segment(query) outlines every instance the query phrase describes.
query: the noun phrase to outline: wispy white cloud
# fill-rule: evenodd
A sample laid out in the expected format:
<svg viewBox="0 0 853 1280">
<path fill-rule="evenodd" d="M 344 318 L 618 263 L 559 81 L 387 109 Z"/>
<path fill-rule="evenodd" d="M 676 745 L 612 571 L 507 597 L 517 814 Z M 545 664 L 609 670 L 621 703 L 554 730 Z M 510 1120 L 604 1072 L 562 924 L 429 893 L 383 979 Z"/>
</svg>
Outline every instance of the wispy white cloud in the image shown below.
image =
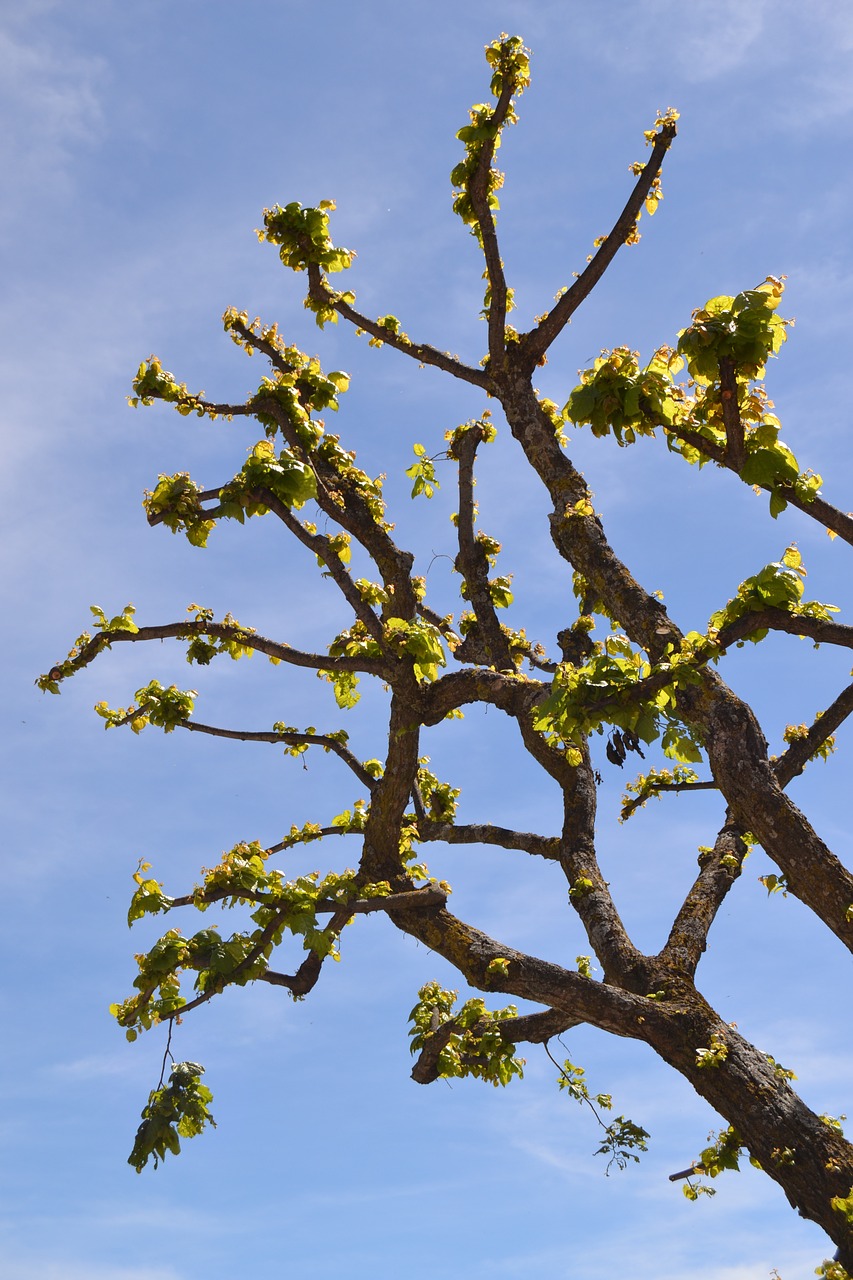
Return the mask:
<svg viewBox="0 0 853 1280">
<path fill-rule="evenodd" d="M 683 72 L 692 80 L 708 81 L 732 71 L 754 55 L 756 45 L 763 35 L 767 15 L 774 7 L 766 0 L 753 0 L 748 6 L 740 0 L 696 0 L 688 7 L 678 6 L 679 19 L 677 25 L 672 23 L 674 5 L 671 0 L 658 0 L 650 6 L 643 6 L 642 24 L 657 37 L 663 31 L 669 31 L 671 46 Z"/>
<path fill-rule="evenodd" d="M 695 1269 L 696 1258 L 661 1235 L 652 1242 L 644 1242 L 645 1247 L 626 1247 L 624 1251 L 625 1274 L 630 1274 L 633 1280 L 684 1280 L 684 1276 Z M 701 1266 L 702 1280 L 766 1280 L 773 1275 L 773 1268 L 782 1268 L 780 1280 L 793 1280 L 794 1276 L 811 1274 L 820 1258 L 816 1253 L 799 1250 L 795 1253 L 782 1249 L 778 1255 L 766 1255 L 753 1261 L 720 1266 Z M 608 1263 L 618 1275 L 620 1267 L 608 1256 Z M 743 1243 L 748 1252 L 753 1252 L 745 1238 Z"/>
<path fill-rule="evenodd" d="M 853 285 L 853 269 L 839 255 L 813 256 L 810 262 L 791 263 L 789 271 L 798 306 L 808 308 L 808 337 L 812 338 L 837 333 L 844 324 L 849 313 L 850 292 Z M 849 216 L 849 190 L 840 187 L 821 196 L 820 207 L 810 204 L 797 213 L 804 234 L 820 235 L 828 223 Z"/>
<path fill-rule="evenodd" d="M 849 52 L 853 44 L 853 12 L 829 0 L 815 0 L 806 7 L 797 0 L 696 0 L 687 7 L 676 0 L 648 0 L 643 6 L 623 2 L 609 7 L 612 26 L 608 39 L 601 39 L 602 11 L 598 5 L 535 4 L 520 8 L 519 20 L 534 46 L 539 33 L 553 43 L 556 28 L 564 27 L 567 41 L 591 60 L 628 75 L 647 75 L 651 70 L 660 84 L 683 82 L 703 86 L 741 72 L 745 78 L 735 92 L 764 89 L 771 95 L 783 79 L 787 92 L 780 96 L 775 111 L 780 128 L 803 130 L 817 122 L 849 115 L 853 107 L 853 83 L 849 74 Z M 729 99 L 724 109 L 735 110 L 735 99 Z"/>
<path fill-rule="evenodd" d="M 76 148 L 93 143 L 101 134 L 104 122 L 99 88 L 107 72 L 105 60 L 45 42 L 43 25 L 35 35 L 35 14 L 30 28 L 16 31 L 9 21 L 0 32 L 0 117 L 6 122 L 0 134 L 0 162 L 4 175 L 4 219 L 8 225 L 32 200 L 58 194 L 69 177 L 69 167 Z"/>
<path fill-rule="evenodd" d="M 819 123 L 850 115 L 853 110 L 853 83 L 849 70 L 850 51 L 853 47 L 853 15 L 848 6 L 838 5 L 829 0 L 817 0 L 806 7 L 789 0 L 786 6 L 788 20 L 794 29 L 789 51 L 795 74 L 805 91 L 797 93 L 784 117 L 784 123 L 800 131 L 808 129 Z"/>
<path fill-rule="evenodd" d="M 15 1222 L 21 1240 L 25 1235 L 31 1239 L 44 1238 L 52 1228 L 60 1239 L 70 1240 L 74 1232 L 82 1228 L 89 1237 L 94 1238 L 114 1234 L 149 1234 L 161 1238 L 168 1236 L 193 1236 L 208 1239 L 224 1232 L 234 1232 L 234 1224 L 223 1220 L 219 1214 L 160 1198 L 137 1202 L 118 1198 L 83 1200 L 79 1204 L 42 1213 L 17 1212 Z M 122 1280 L 148 1280 L 148 1276 L 172 1277 L 172 1270 L 131 1268 L 104 1271 L 102 1276 Z M 247 1220 L 244 1227 L 247 1231 L 257 1224 Z M 97 1269 L 92 1273 L 99 1280 L 102 1273 Z M 6 1274 L 0 1268 L 0 1280 L 6 1280 Z M 73 1269 L 67 1274 L 77 1275 Z M 49 1270 L 45 1275 L 54 1276 Z"/>
<path fill-rule="evenodd" d="M 377 1182 L 372 1185 L 353 1187 L 336 1187 L 329 1191 L 305 1193 L 299 1200 L 307 1205 L 336 1207 L 375 1204 L 383 1204 L 391 1199 L 417 1199 L 438 1194 L 444 1195 L 455 1189 L 464 1194 L 466 1184 L 462 1181 L 442 1178 L 436 1180 L 390 1184 Z"/>
<path fill-rule="evenodd" d="M 537 22 L 538 3 L 530 6 L 530 42 L 535 42 L 539 25 L 545 37 L 554 40 L 554 24 L 564 24 L 574 46 L 593 59 L 629 72 L 654 64 L 660 71 L 673 67 L 691 82 L 706 82 L 729 73 L 754 56 L 758 44 L 766 32 L 769 14 L 777 15 L 781 6 L 765 0 L 752 0 L 748 5 L 739 0 L 696 0 L 687 7 L 674 0 L 649 0 L 642 6 L 626 3 L 615 5 L 607 18 L 612 22 L 607 39 L 601 38 L 603 10 L 599 6 L 554 4 L 545 22 Z"/>
<path fill-rule="evenodd" d="M 753 1034 L 761 1047 L 770 1046 L 785 1067 L 796 1070 L 801 1089 L 812 1095 L 818 1090 L 849 1094 L 850 1065 L 849 1038 L 845 1035 L 833 1044 L 830 1040 L 832 1027 L 817 1020 L 792 1017 L 789 1012 L 785 1017 L 763 1021 Z M 809 1096 L 809 1103 L 817 1108 L 822 1105 L 818 1096 Z"/>
<path fill-rule="evenodd" d="M 233 1230 L 233 1223 L 225 1223 L 219 1215 L 202 1209 L 189 1208 L 180 1203 L 159 1199 L 145 1203 L 136 1204 L 125 1201 L 104 1200 L 93 1203 L 88 1210 L 88 1216 L 93 1228 L 115 1230 L 145 1230 L 158 1235 L 173 1233 L 195 1233 L 206 1236 Z"/>
<path fill-rule="evenodd" d="M 71 1060 L 49 1064 L 43 1070 L 43 1074 L 49 1077 L 60 1078 L 67 1082 L 78 1081 L 89 1081 L 110 1077 L 131 1077 L 139 1075 L 143 1064 L 138 1064 L 126 1053 L 106 1053 L 98 1055 L 92 1055 Z"/>
</svg>

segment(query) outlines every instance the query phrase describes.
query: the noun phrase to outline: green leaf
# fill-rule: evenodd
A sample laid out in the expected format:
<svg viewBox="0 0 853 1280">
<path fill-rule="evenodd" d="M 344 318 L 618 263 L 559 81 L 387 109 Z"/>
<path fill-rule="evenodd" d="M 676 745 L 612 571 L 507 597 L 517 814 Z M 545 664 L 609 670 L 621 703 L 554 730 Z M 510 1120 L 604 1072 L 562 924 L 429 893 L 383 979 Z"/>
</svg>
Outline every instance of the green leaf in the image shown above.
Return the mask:
<svg viewBox="0 0 853 1280">
<path fill-rule="evenodd" d="M 670 726 L 663 735 L 662 744 L 665 756 L 685 764 L 692 763 L 701 763 L 703 758 L 699 746 L 687 732 L 680 732 L 677 728 Z"/>
<path fill-rule="evenodd" d="M 418 1002 L 409 1014 L 412 1055 L 421 1051 L 438 1028 L 452 1019 L 455 1029 L 438 1058 L 438 1078 L 471 1077 L 491 1083 L 494 1087 L 505 1086 L 513 1079 L 523 1077 L 524 1060 L 515 1057 L 515 1046 L 504 1038 L 496 1023 L 517 1016 L 515 1005 L 489 1012 L 481 998 L 474 998 L 466 1002 L 456 1014 L 452 1013 L 458 993 L 441 988 L 437 982 L 430 982 L 420 989 Z M 497 958 L 488 966 L 492 976 L 502 976 L 509 961 Z"/>
<path fill-rule="evenodd" d="M 849 1193 L 846 1198 L 837 1196 L 832 1198 L 830 1203 L 834 1211 L 838 1213 L 844 1217 L 848 1224 L 853 1225 L 853 1188 L 852 1186 Z"/>
<path fill-rule="evenodd" d="M 392 644 L 415 659 L 414 666 L 415 674 L 419 680 L 430 681 L 436 679 L 439 667 L 445 665 L 446 661 L 441 634 L 435 626 L 421 618 L 416 618 L 410 621 L 397 617 L 391 617 L 385 620 L 386 636 Z"/>
<path fill-rule="evenodd" d="M 359 682 L 359 677 L 355 672 L 345 671 L 335 671 L 318 673 L 332 683 L 335 699 L 339 709 L 350 709 L 356 705 L 360 699 L 360 695 L 357 690 Z"/>
<path fill-rule="evenodd" d="M 413 451 L 419 460 L 405 471 L 406 476 L 414 481 L 411 493 L 412 499 L 423 493 L 428 499 L 432 497 L 436 489 L 441 488 L 435 473 L 435 460 L 427 456 L 423 445 L 416 443 L 413 447 Z"/>
<path fill-rule="evenodd" d="M 798 478 L 799 468 L 795 456 L 781 441 L 777 441 L 771 448 L 758 448 L 748 452 L 746 459 L 739 473 L 741 478 L 745 483 L 771 486 L 777 484 L 792 483 Z"/>
<path fill-rule="evenodd" d="M 770 494 L 769 510 L 771 515 L 774 519 L 786 509 L 788 504 L 786 499 L 779 494 L 777 490 L 772 490 Z"/>
</svg>

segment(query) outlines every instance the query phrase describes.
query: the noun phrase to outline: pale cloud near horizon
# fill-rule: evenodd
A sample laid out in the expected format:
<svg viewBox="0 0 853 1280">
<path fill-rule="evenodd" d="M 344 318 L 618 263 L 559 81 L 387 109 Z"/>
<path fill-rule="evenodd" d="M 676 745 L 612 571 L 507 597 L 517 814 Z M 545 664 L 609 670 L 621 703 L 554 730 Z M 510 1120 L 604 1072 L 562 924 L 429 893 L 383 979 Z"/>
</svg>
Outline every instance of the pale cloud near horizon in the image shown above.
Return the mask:
<svg viewBox="0 0 853 1280">
<path fill-rule="evenodd" d="M 66 1257 L 55 1258 L 21 1257 L 0 1261 L 0 1280 L 190 1280 L 186 1272 L 176 1270 L 172 1267 L 144 1266 L 104 1265 L 87 1261 L 70 1260 Z"/>
</svg>

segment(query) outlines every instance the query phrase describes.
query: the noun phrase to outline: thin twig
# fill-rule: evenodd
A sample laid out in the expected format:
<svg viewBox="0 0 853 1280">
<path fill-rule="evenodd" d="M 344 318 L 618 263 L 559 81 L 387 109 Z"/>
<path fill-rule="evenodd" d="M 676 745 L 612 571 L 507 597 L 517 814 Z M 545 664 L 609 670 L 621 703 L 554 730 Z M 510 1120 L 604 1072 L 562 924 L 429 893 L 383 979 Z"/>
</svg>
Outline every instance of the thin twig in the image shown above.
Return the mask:
<svg viewBox="0 0 853 1280">
<path fill-rule="evenodd" d="M 653 789 L 648 790 L 645 794 L 636 796 L 624 804 L 620 812 L 620 820 L 625 822 L 640 807 L 649 799 L 660 793 L 667 791 L 672 792 L 711 790 L 717 790 L 717 784 L 712 780 L 706 781 L 684 782 L 664 782 L 654 785 Z"/>
<path fill-rule="evenodd" d="M 174 1017 L 168 1018 L 168 1034 L 162 1062 L 160 1075 L 157 1087 L 158 1089 L 163 1086 L 165 1075 L 167 1059 L 171 1059 L 174 1063 L 174 1057 L 170 1050 L 171 1041 L 174 1023 Z"/>
<path fill-rule="evenodd" d="M 773 768 L 780 785 L 785 788 L 793 778 L 800 774 L 808 761 L 853 711 L 853 683 L 850 683 L 827 708 L 817 716 L 805 736 L 792 742 L 784 754 L 773 763 Z"/>
<path fill-rule="evenodd" d="M 332 308 L 350 323 L 398 351 L 423 364 L 436 367 L 460 379 L 487 390 L 491 389 L 491 380 L 485 372 L 463 363 L 446 352 L 441 352 L 427 344 L 417 343 L 401 337 L 359 312 L 335 293 L 329 286 L 316 264 L 309 263 L 307 268 L 309 280 L 309 296 L 315 301 Z"/>
<path fill-rule="evenodd" d="M 198 732 L 217 737 L 234 740 L 271 743 L 283 743 L 294 746 L 303 745 L 316 745 L 334 753 L 347 765 L 363 785 L 371 792 L 375 788 L 377 780 L 365 770 L 357 758 L 344 744 L 334 737 L 319 734 L 283 733 L 272 731 L 241 731 L 224 729 L 185 719 L 175 721 L 177 726 L 192 732 Z"/>
<path fill-rule="evenodd" d="M 287 361 L 274 344 L 258 335 L 238 318 L 232 318 L 231 323 L 231 328 L 238 332 L 247 344 L 268 357 L 273 366 L 285 375 L 290 375 L 297 371 L 297 366 Z"/>
</svg>

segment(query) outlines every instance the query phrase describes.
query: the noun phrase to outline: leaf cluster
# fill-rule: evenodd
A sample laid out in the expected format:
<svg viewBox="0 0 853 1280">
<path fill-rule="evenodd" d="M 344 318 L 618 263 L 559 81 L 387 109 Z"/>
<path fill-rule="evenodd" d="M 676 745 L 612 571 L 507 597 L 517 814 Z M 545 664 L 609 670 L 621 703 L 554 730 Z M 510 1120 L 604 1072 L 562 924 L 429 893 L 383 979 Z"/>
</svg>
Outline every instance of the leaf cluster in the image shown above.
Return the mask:
<svg viewBox="0 0 853 1280">
<path fill-rule="evenodd" d="M 742 376 L 751 379 L 763 379 L 768 358 L 777 354 L 787 337 L 786 328 L 790 323 L 775 314 L 784 290 L 783 281 L 769 276 L 763 283 L 734 297 L 720 296 L 710 300 L 704 307 L 694 311 L 692 324 L 680 332 L 677 349 L 686 362 L 689 373 L 694 382 L 710 384 L 718 379 L 720 360 L 731 360 Z"/>
<path fill-rule="evenodd" d="M 736 296 L 715 297 L 694 313 L 693 324 L 680 332 L 676 351 L 664 346 L 657 350 L 645 367 L 641 367 L 638 353 L 622 346 L 603 353 L 581 377 L 564 408 L 563 416 L 578 425 L 589 425 L 595 436 L 613 435 L 619 445 L 627 445 L 662 428 L 669 449 L 701 467 L 711 459 L 720 462 L 730 459 L 744 482 L 770 491 L 770 511 L 774 518 L 784 510 L 791 492 L 803 503 L 810 503 L 820 490 L 822 479 L 810 471 L 801 472 L 792 450 L 779 438 L 780 424 L 763 389 L 754 383 L 764 375 L 767 358 L 777 353 L 785 339 L 787 322 L 775 314 L 783 289 L 783 281 L 770 277 L 761 285 Z M 736 458 L 729 452 L 731 445 L 726 419 L 735 413 L 743 452 Z M 687 385 L 673 380 L 685 364 L 691 380 Z M 728 367 L 735 387 L 723 386 L 723 368 Z"/>
<path fill-rule="evenodd" d="M 199 1081 L 205 1068 L 194 1062 L 180 1062 L 173 1065 L 167 1084 L 150 1092 L 148 1101 L 142 1112 L 142 1117 L 128 1162 L 140 1173 L 152 1156 L 155 1169 L 168 1152 L 178 1156 L 180 1150 L 180 1138 L 191 1138 L 201 1133 L 207 1125 L 217 1127 L 208 1107 L 213 1097 L 211 1090 Z"/>
<path fill-rule="evenodd" d="M 156 678 L 135 693 L 133 704 L 127 708 L 110 709 L 104 700 L 95 705 L 95 712 L 103 718 L 107 729 L 129 723 L 133 732 L 138 734 L 148 724 L 161 728 L 167 733 L 172 732 L 177 726 L 191 717 L 194 707 L 194 700 L 197 696 L 197 690 L 179 690 L 174 684 L 164 688 Z"/>
<path fill-rule="evenodd" d="M 552 740 L 568 744 L 570 763 L 579 763 L 578 750 L 584 737 L 593 732 L 601 733 L 604 723 L 616 726 L 648 744 L 660 738 L 665 755 L 682 762 L 701 761 L 701 743 L 695 729 L 683 722 L 677 710 L 676 694 L 679 686 L 694 681 L 696 653 L 689 635 L 685 651 L 676 653 L 670 648 L 664 661 L 654 668 L 655 675 L 667 677 L 666 683 L 642 684 L 654 673 L 648 659 L 622 635 L 615 634 L 600 642 L 595 642 L 592 655 L 582 665 L 566 661 L 558 665 L 549 696 L 540 703 L 534 714 L 534 727 Z M 641 696 L 645 687 L 649 687 L 648 697 Z"/>
<path fill-rule="evenodd" d="M 830 734 L 820 742 L 809 758 L 810 760 L 819 759 L 827 762 L 836 749 L 836 739 L 834 734 Z M 799 725 L 788 724 L 783 733 L 783 739 L 786 743 L 791 744 L 808 738 L 810 729 L 804 722 Z M 829 606 L 823 606 L 828 611 L 838 611 Z M 818 713 L 815 718 L 816 722 L 821 719 L 821 713 Z"/>
<path fill-rule="evenodd" d="M 850 1273 L 838 1262 L 834 1260 L 825 1260 L 815 1271 L 815 1275 L 822 1277 L 826 1280 L 851 1280 Z"/>
<path fill-rule="evenodd" d="M 417 783 L 424 806 L 430 818 L 434 821 L 452 823 L 455 817 L 460 789 L 440 780 L 426 768 L 430 758 L 425 756 L 420 759 L 417 774 Z"/>
<path fill-rule="evenodd" d="M 173 533 L 184 532 L 191 545 L 204 548 L 215 523 L 210 514 L 244 523 L 245 516 L 265 515 L 268 507 L 260 493 L 270 492 L 287 508 L 300 508 L 317 495 L 315 473 L 288 448 L 277 453 L 270 440 L 262 440 L 253 446 L 246 461 L 238 474 L 218 491 L 219 505 L 213 513 L 204 508 L 201 488 L 184 472 L 171 476 L 161 474 L 153 491 L 146 491 L 144 505 L 150 521 L 163 522 Z"/>
<path fill-rule="evenodd" d="M 695 1052 L 696 1063 L 699 1068 L 718 1068 L 728 1059 L 729 1048 L 725 1040 L 720 1036 L 715 1034 L 711 1037 L 710 1046 L 697 1048 Z"/>
<path fill-rule="evenodd" d="M 739 1163 L 743 1148 L 743 1142 L 734 1127 L 729 1126 L 717 1135 L 711 1134 L 712 1142 L 702 1152 L 694 1167 L 696 1173 L 715 1178 L 725 1171 L 739 1171 Z M 701 1195 L 714 1196 L 715 1190 L 702 1183 L 695 1184 L 689 1180 L 683 1188 L 683 1193 L 687 1199 L 695 1202 Z M 751 1159 L 751 1163 L 757 1163 Z"/>
<path fill-rule="evenodd" d="M 405 471 L 406 476 L 414 481 L 410 497 L 414 498 L 422 494 L 428 498 L 432 497 L 436 489 L 441 488 L 435 472 L 435 459 L 427 455 L 425 447 L 419 443 L 414 443 L 413 449 L 418 461 Z"/>
<path fill-rule="evenodd" d="M 140 363 L 133 385 L 134 395 L 128 399 L 131 406 L 151 405 L 156 398 L 172 404 L 184 417 L 195 411 L 198 417 L 205 416 L 207 411 L 203 399 L 203 392 L 196 394 L 189 393 L 185 383 L 178 383 L 173 374 L 164 369 L 158 357 L 152 355 L 146 360 Z"/>
<path fill-rule="evenodd" d="M 620 446 L 634 443 L 638 436 L 652 436 L 658 425 L 671 426 L 679 419 L 686 401 L 685 393 L 672 378 L 684 365 L 683 359 L 666 347 L 657 351 L 644 369 L 640 367 L 638 353 L 625 347 L 602 352 L 589 370 L 581 372 L 581 384 L 574 389 L 563 409 L 563 415 L 577 425 L 588 424 L 596 437 L 602 437 L 612 433 Z"/>
<path fill-rule="evenodd" d="M 230 629 L 226 635 L 205 634 L 203 629 L 215 621 L 213 611 L 197 604 L 187 606 L 187 613 L 191 615 L 191 634 L 188 640 L 186 654 L 187 662 L 201 666 L 208 665 L 217 655 L 226 654 L 233 660 L 253 656 L 254 650 L 248 642 L 250 636 L 254 634 L 254 628 L 242 626 L 230 612 L 225 614 L 221 625 Z M 275 664 L 280 660 L 273 655 L 269 660 Z"/>
<path fill-rule="evenodd" d="M 318 911 L 345 907 L 359 896 L 382 897 L 390 893 L 388 882 L 360 883 L 354 870 L 327 873 L 322 879 L 317 871 L 286 882 L 281 871 L 267 866 L 269 853 L 256 842 L 240 843 L 222 855 L 220 863 L 205 872 L 203 882 L 196 886 L 189 901 L 202 912 L 215 902 L 227 907 L 249 906 L 255 929 L 222 938 L 215 926 L 201 930 L 186 939 L 177 928 L 167 931 L 146 954 L 137 955 L 138 974 L 133 983 L 139 994 L 109 1008 L 129 1038 L 178 1012 L 186 1002 L 179 987 L 182 971 L 195 971 L 194 989 L 201 994 L 216 992 L 231 983 L 243 986 L 264 974 L 273 949 L 280 944 L 285 932 L 301 938 L 304 950 L 336 959 L 335 936 L 318 922 Z M 148 863 L 134 877 L 138 886 L 130 903 L 129 924 L 143 915 L 169 911 L 175 904 L 158 882 L 141 876 Z M 366 818 L 364 802 L 355 801 L 354 811 L 346 810 L 331 825 L 345 833 L 363 831 Z M 412 868 L 412 879 L 427 879 L 425 868 Z M 294 834 L 300 838 L 316 838 L 316 828 Z"/>
<path fill-rule="evenodd" d="M 377 319 L 376 324 L 380 330 L 384 330 L 389 336 L 393 336 L 405 346 L 411 345 L 409 337 L 403 330 L 399 320 L 395 315 L 387 314 Z M 384 345 L 383 338 L 374 334 L 370 337 L 368 345 L 378 349 Z"/>
<path fill-rule="evenodd" d="M 174 903 L 174 899 L 165 893 L 161 883 L 152 878 L 146 878 L 145 873 L 152 867 L 148 862 L 141 860 L 133 878 L 138 886 L 132 897 L 127 916 L 128 925 L 132 925 L 137 920 L 148 914 L 158 914 L 168 911 Z"/>
<path fill-rule="evenodd" d="M 712 637 L 751 612 L 760 612 L 769 608 L 780 609 L 795 616 L 804 616 L 830 621 L 832 613 L 838 613 L 838 607 L 815 601 L 802 602 L 806 572 L 799 549 L 792 543 L 786 549 L 780 561 L 770 563 L 739 585 L 736 596 L 728 602 L 724 608 L 715 612 L 709 621 L 709 632 Z M 749 632 L 745 639 L 756 644 L 767 635 L 767 628 L 760 628 Z"/>
<path fill-rule="evenodd" d="M 441 988 L 434 980 L 420 989 L 418 1002 L 409 1014 L 412 1055 L 421 1051 L 435 1032 L 446 1023 L 452 1022 L 454 1029 L 440 1053 L 438 1061 L 438 1077 L 443 1078 L 471 1077 L 489 1082 L 495 1087 L 506 1086 L 514 1077 L 523 1077 L 524 1060 L 514 1056 L 516 1046 L 505 1039 L 498 1024 L 517 1015 L 515 1005 L 494 1011 L 488 1011 L 482 998 L 469 999 L 454 1015 L 453 1010 L 458 993 Z"/>
<path fill-rule="evenodd" d="M 259 241 L 277 245 L 283 265 L 294 271 L 303 271 L 312 263 L 329 273 L 339 272 L 350 267 L 355 256 L 354 252 L 333 245 L 329 233 L 328 213 L 336 208 L 334 201 L 324 200 L 315 208 L 302 206 L 300 202 L 290 202 L 284 207 L 277 205 L 271 209 L 265 209 L 263 214 L 264 228 L 256 232 Z"/>
</svg>

